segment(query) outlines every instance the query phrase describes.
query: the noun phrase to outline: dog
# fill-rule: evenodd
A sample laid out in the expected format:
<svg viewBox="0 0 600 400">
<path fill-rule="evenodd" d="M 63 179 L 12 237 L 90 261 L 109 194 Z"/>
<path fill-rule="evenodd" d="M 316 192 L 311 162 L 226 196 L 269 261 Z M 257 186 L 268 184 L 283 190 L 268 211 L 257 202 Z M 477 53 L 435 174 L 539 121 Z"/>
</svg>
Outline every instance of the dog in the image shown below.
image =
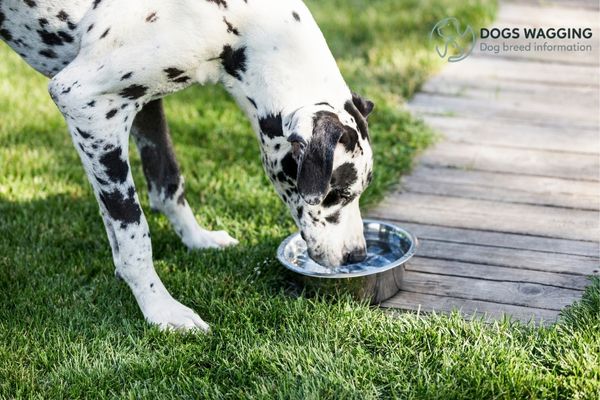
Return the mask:
<svg viewBox="0 0 600 400">
<path fill-rule="evenodd" d="M 213 232 L 203 229 L 197 222 L 184 194 L 184 182 L 173 150 L 161 98 L 191 85 L 221 82 L 250 120 L 259 140 L 264 168 L 281 199 L 288 206 L 313 259 L 329 268 L 363 260 L 367 254 L 358 199 L 371 180 L 373 164 L 367 118 L 374 108 L 373 103 L 353 93 L 345 82 L 314 18 L 301 0 L 172 0 L 154 1 L 132 0 L 0 0 L 0 37 L 32 67 L 49 78 L 49 93 L 65 119 L 70 133 L 96 197 L 112 251 L 116 274 L 128 284 L 146 320 L 164 329 L 208 331 L 209 327 L 194 311 L 173 299 L 154 270 L 149 229 L 138 199 L 128 158 L 128 140 L 131 132 L 140 153 L 152 208 L 164 213 L 183 242 L 189 249 L 220 248 L 239 243 L 224 231 Z"/>
</svg>

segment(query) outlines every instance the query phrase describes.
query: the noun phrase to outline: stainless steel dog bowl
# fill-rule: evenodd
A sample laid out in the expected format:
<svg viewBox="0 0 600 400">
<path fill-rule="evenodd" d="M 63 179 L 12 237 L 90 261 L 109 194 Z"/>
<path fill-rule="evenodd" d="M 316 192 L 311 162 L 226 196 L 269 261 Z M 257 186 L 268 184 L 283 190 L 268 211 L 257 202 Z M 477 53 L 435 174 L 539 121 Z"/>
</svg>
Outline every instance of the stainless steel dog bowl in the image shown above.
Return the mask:
<svg viewBox="0 0 600 400">
<path fill-rule="evenodd" d="M 396 294 L 400 289 L 404 271 L 404 265 L 415 253 L 418 243 L 416 237 L 407 231 L 389 223 L 373 220 L 364 220 L 364 233 L 367 244 L 367 259 L 360 263 L 346 265 L 334 268 L 328 268 L 320 265 L 308 257 L 306 244 L 298 232 L 285 239 L 279 247 L 277 253 L 278 259 L 288 269 L 294 272 L 294 276 L 309 292 L 330 293 L 350 293 L 354 298 L 374 304 L 378 304 Z"/>
</svg>

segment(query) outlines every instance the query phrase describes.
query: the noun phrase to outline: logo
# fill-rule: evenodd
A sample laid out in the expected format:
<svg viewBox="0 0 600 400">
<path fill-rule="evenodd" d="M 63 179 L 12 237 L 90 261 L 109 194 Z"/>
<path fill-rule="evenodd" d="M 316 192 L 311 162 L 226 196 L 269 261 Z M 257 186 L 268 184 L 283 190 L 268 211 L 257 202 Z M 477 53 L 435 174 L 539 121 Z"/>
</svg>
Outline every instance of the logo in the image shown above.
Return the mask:
<svg viewBox="0 0 600 400">
<path fill-rule="evenodd" d="M 476 36 L 471 26 L 467 25 L 462 31 L 460 21 L 452 16 L 441 20 L 435 25 L 430 34 L 430 42 L 436 42 L 435 49 L 440 58 L 445 59 L 447 58 L 448 62 L 458 62 L 468 57 L 474 49 L 476 42 Z"/>
</svg>

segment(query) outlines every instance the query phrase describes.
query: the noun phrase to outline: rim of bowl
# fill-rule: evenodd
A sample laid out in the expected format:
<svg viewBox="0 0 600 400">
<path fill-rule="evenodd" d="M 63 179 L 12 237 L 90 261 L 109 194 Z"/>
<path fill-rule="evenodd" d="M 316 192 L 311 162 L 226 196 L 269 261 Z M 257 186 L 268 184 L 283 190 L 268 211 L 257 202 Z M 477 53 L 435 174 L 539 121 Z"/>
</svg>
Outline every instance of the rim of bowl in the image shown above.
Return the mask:
<svg viewBox="0 0 600 400">
<path fill-rule="evenodd" d="M 277 258 L 287 269 L 299 274 L 310 277 L 334 279 L 362 277 L 381 273 L 405 264 L 409 260 L 415 255 L 418 244 L 418 238 L 410 232 L 394 224 L 388 222 L 371 219 L 363 219 L 363 226 L 370 224 L 377 224 L 386 226 L 406 236 L 410 241 L 410 246 L 403 256 L 388 264 L 377 269 L 365 271 L 360 271 L 352 273 L 343 273 L 327 274 L 316 272 L 310 272 L 300 269 L 288 261 L 284 254 L 287 246 L 291 241 L 301 234 L 297 232 L 287 237 L 279 246 L 277 250 Z"/>
</svg>

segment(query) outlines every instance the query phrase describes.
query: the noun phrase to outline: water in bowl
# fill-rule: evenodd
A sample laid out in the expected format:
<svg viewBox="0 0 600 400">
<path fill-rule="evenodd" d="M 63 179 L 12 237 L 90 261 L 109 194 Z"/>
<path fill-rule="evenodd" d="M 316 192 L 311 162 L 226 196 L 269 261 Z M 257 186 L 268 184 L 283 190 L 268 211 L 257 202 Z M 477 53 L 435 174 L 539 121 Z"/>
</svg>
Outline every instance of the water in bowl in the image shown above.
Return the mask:
<svg viewBox="0 0 600 400">
<path fill-rule="evenodd" d="M 402 246 L 399 242 L 403 239 L 398 237 L 390 242 L 388 237 L 385 241 L 378 238 L 371 238 L 367 236 L 366 240 L 367 244 L 367 258 L 360 263 L 350 264 L 341 266 L 334 268 L 327 268 L 317 263 L 308 256 L 306 245 L 304 241 L 300 240 L 298 241 L 296 250 L 290 260 L 294 265 L 308 273 L 313 273 L 327 275 L 362 272 L 365 271 L 375 270 L 396 261 L 404 255 L 406 246 Z"/>
</svg>

